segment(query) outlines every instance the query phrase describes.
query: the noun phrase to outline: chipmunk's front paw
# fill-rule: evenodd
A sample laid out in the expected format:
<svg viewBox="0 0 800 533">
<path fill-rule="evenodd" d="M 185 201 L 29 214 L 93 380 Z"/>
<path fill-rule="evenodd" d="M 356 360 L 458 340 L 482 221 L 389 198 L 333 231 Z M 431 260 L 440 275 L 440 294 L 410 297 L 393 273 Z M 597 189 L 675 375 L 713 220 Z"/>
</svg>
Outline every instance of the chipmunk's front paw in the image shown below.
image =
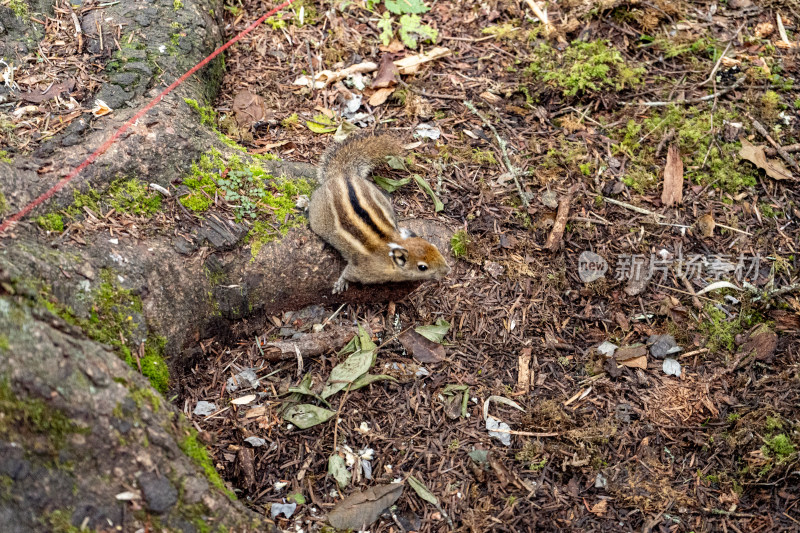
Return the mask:
<svg viewBox="0 0 800 533">
<path fill-rule="evenodd" d="M 345 292 L 348 288 L 348 281 L 341 276 L 335 283 L 333 289 L 333 294 L 337 294 Z"/>
</svg>

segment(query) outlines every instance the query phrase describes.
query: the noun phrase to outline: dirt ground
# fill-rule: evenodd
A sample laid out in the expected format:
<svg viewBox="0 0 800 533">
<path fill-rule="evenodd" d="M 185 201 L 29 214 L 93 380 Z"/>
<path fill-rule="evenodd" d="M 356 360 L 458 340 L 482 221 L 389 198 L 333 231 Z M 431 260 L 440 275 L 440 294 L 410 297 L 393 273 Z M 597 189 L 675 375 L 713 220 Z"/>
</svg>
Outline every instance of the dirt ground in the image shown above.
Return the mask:
<svg viewBox="0 0 800 533">
<path fill-rule="evenodd" d="M 413 474 L 439 499 L 439 509 L 407 487 L 393 512 L 369 527 L 369 531 L 783 531 L 800 529 L 800 392 L 800 309 L 797 248 L 800 243 L 797 144 L 800 140 L 797 37 L 800 7 L 791 2 L 566 1 L 547 5 L 548 26 L 525 1 L 429 1 L 418 22 L 438 31 L 434 45 L 420 35 L 415 49 L 396 41 L 402 15 L 386 11 L 404 2 L 315 2 L 304 0 L 266 22 L 229 51 L 221 93 L 213 106 L 221 119 L 216 125 L 253 153 L 270 153 L 290 161 L 315 162 L 346 115 L 361 127 L 397 133 L 410 145 L 405 170 L 381 169 L 377 174 L 397 180 L 416 174 L 430 185 L 442 208 L 413 180 L 392 194 L 400 218 L 438 219 L 454 230 L 449 278 L 424 285 L 404 301 L 272 316 L 260 337 L 229 346 L 208 340 L 177 400 L 209 444 L 217 468 L 248 505 L 261 512 L 287 500 L 301 503 L 290 518 L 278 518 L 287 531 L 321 531 L 328 511 L 345 495 Z M 260 352 L 262 342 L 290 338 L 326 321 L 333 325 L 361 324 L 370 330 L 378 347 L 374 373 L 396 377 L 329 397 L 333 419 L 301 431 L 282 419 L 280 409 L 307 372 L 318 394 L 339 358 L 336 345 L 319 357 L 268 364 Z M 441 362 L 421 362 L 397 340 L 397 333 L 441 319 L 449 323 Z M 374 71 L 314 90 L 294 83 L 298 78 L 367 61 L 382 65 L 377 85 Z M 231 126 L 235 97 L 246 90 L 263 98 L 266 113 L 253 128 Z M 240 0 L 225 6 L 226 31 L 231 37 L 264 12 L 265 2 Z M 371 481 L 356 465 L 345 488 L 327 473 L 330 455 L 371 457 Z M 429 51 L 438 45 L 450 53 L 422 65 L 415 74 L 397 74 L 386 68 L 390 61 Z M 514 400 L 521 410 L 492 401 L 488 411 L 512 429 L 508 446 L 488 433 L 482 409 L 491 395 Z M 652 342 L 666 334 L 675 339 L 680 377 L 669 375 Z M 585 250 L 599 255 L 608 267 L 604 277 L 584 283 L 578 259 Z M 231 391 L 227 381 L 245 369 L 253 369 L 261 384 Z M 199 400 L 221 406 L 205 417 L 192 414 Z M 604 341 L 620 347 L 612 358 L 597 351 Z M 238 406 L 227 401 L 253 393 L 257 397 Z M 362 106 L 348 110 L 346 105 L 361 94 Z M 716 280 L 732 284 L 700 291 Z"/>
</svg>

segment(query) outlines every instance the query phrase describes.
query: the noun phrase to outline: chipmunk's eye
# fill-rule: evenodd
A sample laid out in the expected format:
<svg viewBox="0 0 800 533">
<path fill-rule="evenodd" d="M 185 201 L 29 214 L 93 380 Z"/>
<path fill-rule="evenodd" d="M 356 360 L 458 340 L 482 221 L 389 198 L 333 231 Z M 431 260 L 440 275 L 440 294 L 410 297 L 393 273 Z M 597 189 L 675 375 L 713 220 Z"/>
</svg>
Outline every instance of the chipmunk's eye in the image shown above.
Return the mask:
<svg viewBox="0 0 800 533">
<path fill-rule="evenodd" d="M 427 265 L 423 263 L 419 263 L 418 265 L 418 269 L 423 272 L 427 270 L 428 268 L 428 266 Z"/>
</svg>

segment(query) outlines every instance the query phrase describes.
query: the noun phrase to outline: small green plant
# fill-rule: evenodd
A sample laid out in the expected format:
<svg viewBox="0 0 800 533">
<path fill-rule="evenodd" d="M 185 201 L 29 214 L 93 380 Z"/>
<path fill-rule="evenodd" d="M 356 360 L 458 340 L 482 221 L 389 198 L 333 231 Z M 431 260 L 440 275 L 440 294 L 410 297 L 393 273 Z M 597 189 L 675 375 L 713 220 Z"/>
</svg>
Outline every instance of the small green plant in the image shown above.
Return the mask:
<svg viewBox="0 0 800 533">
<path fill-rule="evenodd" d="M 730 413 L 727 418 L 728 422 L 733 423 L 737 421 L 742 417 L 739 413 Z"/>
<path fill-rule="evenodd" d="M 173 0 L 173 7 L 176 12 L 182 8 L 183 8 L 183 4 L 182 0 Z"/>
<path fill-rule="evenodd" d="M 459 258 L 464 257 L 467 253 L 470 242 L 470 239 L 466 231 L 460 230 L 453 235 L 450 242 L 451 250 L 454 257 Z"/>
<path fill-rule="evenodd" d="M 422 0 L 385 0 L 384 4 L 387 10 L 378 22 L 378 27 L 381 31 L 380 38 L 384 45 L 388 45 L 394 34 L 393 26 L 394 18 L 391 14 L 400 15 L 398 34 L 405 46 L 412 49 L 416 49 L 419 39 L 435 42 L 438 36 L 438 31 L 427 24 L 423 24 L 419 14 L 429 11 L 429 9 Z"/>
<path fill-rule="evenodd" d="M 281 121 L 281 124 L 284 128 L 291 129 L 294 127 L 299 125 L 299 115 L 295 112 Z"/>
<path fill-rule="evenodd" d="M 265 22 L 270 25 L 273 30 L 284 29 L 287 25 L 285 20 L 277 18 L 273 16 L 274 17 L 268 17 Z"/>
<path fill-rule="evenodd" d="M 9 156 L 8 152 L 4 150 L 0 150 L 0 162 L 6 163 L 10 164 L 13 163 L 13 159 Z"/>
</svg>

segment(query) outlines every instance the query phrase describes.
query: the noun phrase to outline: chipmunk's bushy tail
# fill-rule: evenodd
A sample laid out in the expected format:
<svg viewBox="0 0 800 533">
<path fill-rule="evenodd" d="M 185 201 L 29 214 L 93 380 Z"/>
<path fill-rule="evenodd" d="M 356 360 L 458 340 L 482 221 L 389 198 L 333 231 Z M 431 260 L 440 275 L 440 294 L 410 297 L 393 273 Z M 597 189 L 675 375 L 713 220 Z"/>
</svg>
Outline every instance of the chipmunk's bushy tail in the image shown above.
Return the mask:
<svg viewBox="0 0 800 533">
<path fill-rule="evenodd" d="M 320 184 L 332 177 L 339 177 L 346 178 L 355 175 L 365 180 L 373 168 L 387 156 L 400 154 L 403 149 L 399 139 L 389 134 L 382 134 L 361 133 L 351 135 L 340 143 L 335 143 L 328 148 L 322 157 L 317 172 L 317 178 Z"/>
</svg>

